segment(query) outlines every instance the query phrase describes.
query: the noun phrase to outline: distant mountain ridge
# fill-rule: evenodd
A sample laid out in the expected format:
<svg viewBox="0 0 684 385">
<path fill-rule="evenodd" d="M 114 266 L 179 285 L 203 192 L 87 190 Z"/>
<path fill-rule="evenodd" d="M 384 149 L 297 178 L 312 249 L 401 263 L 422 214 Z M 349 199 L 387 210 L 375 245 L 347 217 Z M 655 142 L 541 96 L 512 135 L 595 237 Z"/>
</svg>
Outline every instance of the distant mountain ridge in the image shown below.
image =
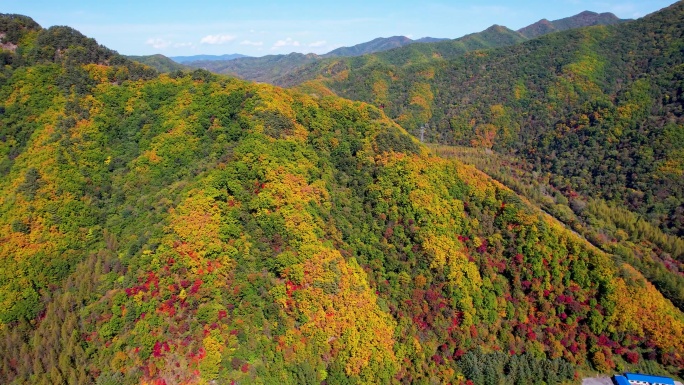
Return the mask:
<svg viewBox="0 0 684 385">
<path fill-rule="evenodd" d="M 422 37 L 424 38 L 420 38 L 413 41 L 419 43 L 432 43 L 442 41 L 451 40 L 447 38 L 440 38 L 426 37 Z"/>
<path fill-rule="evenodd" d="M 153 68 L 162 73 L 167 73 L 175 71 L 180 70 L 188 69 L 189 68 L 161 54 L 154 54 L 156 55 L 134 56 L 127 56 L 128 59 L 147 65 Z"/>
<path fill-rule="evenodd" d="M 446 38 L 425 37 L 414 40 L 405 36 L 394 36 L 387 38 L 381 37 L 349 47 L 340 47 L 322 55 L 311 53 L 306 54 L 293 52 L 289 54 L 273 55 L 268 55 L 260 57 L 253 57 L 239 54 L 178 56 L 169 58 L 175 62 L 189 65 L 196 68 L 201 68 L 220 73 L 233 73 L 223 71 L 223 69 L 235 67 L 244 69 L 252 73 L 263 75 L 259 69 L 272 63 L 277 63 L 287 68 L 291 68 L 324 58 L 333 57 L 351 57 L 385 51 L 416 43 L 430 43 L 450 40 Z M 225 62 L 241 59 L 245 60 L 229 64 Z M 262 80 L 250 76 L 245 79 Z M 284 72 L 281 70 L 272 70 L 278 73 Z M 270 66 L 268 71 L 272 72 Z"/>
<path fill-rule="evenodd" d="M 527 39 L 517 32 L 501 26 L 495 25 L 485 30 L 455 39 L 442 39 L 427 37 L 416 40 L 401 36 L 386 38 L 379 38 L 367 43 L 363 43 L 357 46 L 340 48 L 339 54 L 328 56 L 336 50 L 324 55 L 292 53 L 287 55 L 272 55 L 256 58 L 244 58 L 228 61 L 205 61 L 187 63 L 189 67 L 205 69 L 215 73 L 233 75 L 243 79 L 274 84 L 282 86 L 291 86 L 316 77 L 318 71 L 333 65 L 337 61 L 357 61 L 359 66 L 369 60 L 394 65 L 403 65 L 409 62 L 415 63 L 435 56 L 442 57 L 454 57 L 473 50 L 506 46 L 524 41 Z M 353 54 L 365 50 L 380 49 L 382 46 L 386 49 L 366 54 Z M 400 41 L 405 42 L 403 46 L 392 48 L 390 46 Z"/>
<path fill-rule="evenodd" d="M 273 83 L 275 79 L 280 78 L 300 67 L 317 61 L 322 58 L 315 54 L 303 54 L 294 52 L 286 55 L 269 55 L 261 57 L 246 57 L 225 61 L 214 61 L 210 60 L 190 62 L 186 64 L 193 68 L 201 68 L 215 73 L 224 74 L 230 74 L 245 79 L 261 82 Z"/>
<path fill-rule="evenodd" d="M 301 66 L 279 78 L 274 79 L 273 83 L 280 86 L 289 87 L 298 85 L 321 77 L 326 78 L 333 78 L 358 71 L 363 68 L 382 68 L 388 71 L 397 70 L 406 66 L 413 66 L 431 62 L 436 59 L 448 59 L 458 57 L 472 51 L 502 47 L 518 44 L 527 40 L 524 36 L 517 32 L 499 25 L 493 25 L 483 31 L 467 35 L 457 39 L 440 41 L 433 43 L 414 44 L 381 52 L 355 57 L 343 57 L 327 58 Z"/>
<path fill-rule="evenodd" d="M 428 43 L 441 41 L 450 39 L 448 39 L 425 37 L 415 40 L 405 36 L 394 36 L 387 38 L 377 38 L 367 42 L 358 44 L 351 47 L 341 47 L 320 56 L 325 57 L 346 57 L 359 56 L 372 53 L 384 51 L 405 46 L 410 44 L 419 43 Z"/>
<path fill-rule="evenodd" d="M 247 58 L 251 56 L 235 53 L 235 54 L 213 55 L 207 55 L 203 54 L 199 55 L 181 56 L 168 57 L 172 60 L 178 63 L 183 64 L 196 61 L 223 61 L 232 60 L 240 58 Z"/>
<path fill-rule="evenodd" d="M 293 53 L 286 55 L 271 55 L 258 58 L 243 58 L 227 61 L 208 60 L 184 63 L 191 67 L 201 68 L 220 74 L 229 74 L 248 80 L 271 83 L 282 86 L 292 86 L 314 78 L 319 75 L 318 71 L 330 72 L 327 68 L 347 68 L 348 65 L 335 66 L 328 62 L 332 60 L 357 59 L 365 63 L 364 55 L 373 55 L 373 59 L 389 65 L 403 65 L 420 62 L 437 57 L 445 59 L 457 57 L 473 50 L 493 48 L 512 45 L 553 32 L 595 25 L 609 25 L 627 21 L 609 13 L 598 13 L 585 11 L 571 17 L 550 21 L 545 19 L 516 31 L 500 25 L 494 25 L 480 32 L 472 33 L 456 39 L 443 39 L 426 37 L 414 40 L 404 36 L 394 36 L 386 38 L 378 38 L 349 47 L 341 47 L 322 55 Z"/>
<path fill-rule="evenodd" d="M 367 42 L 361 43 L 351 46 L 340 47 L 322 55 L 295 53 L 284 55 L 269 55 L 259 58 L 241 54 L 205 55 L 172 56 L 167 58 L 177 63 L 187 65 L 196 68 L 202 68 L 219 73 L 230 73 L 249 80 L 270 81 L 262 76 L 264 71 L 273 72 L 272 68 L 267 68 L 269 63 L 288 64 L 284 66 L 291 69 L 299 65 L 307 64 L 314 60 L 339 57 L 353 57 L 382 52 L 418 43 L 437 43 L 453 40 L 446 38 L 423 37 L 415 40 L 405 36 L 392 36 L 387 38 L 379 37 Z M 590 11 L 584 11 L 576 15 L 552 21 L 544 19 L 512 32 L 518 32 L 525 39 L 531 39 L 553 32 L 596 25 L 610 25 L 625 22 L 631 19 L 620 19 L 612 13 L 598 13 Z M 154 54 L 147 56 L 130 56 L 136 60 L 143 62 L 147 59 L 148 64 L 163 72 L 173 66 L 166 63 L 159 63 L 160 58 Z M 258 74 L 258 77 L 244 76 L 240 70 L 230 70 L 234 67 L 226 62 L 239 59 L 244 59 L 248 61 L 236 63 L 235 68 L 246 68 L 250 63 L 255 64 L 262 70 L 250 71 Z M 464 36 L 472 36 L 488 30 Z M 274 72 L 283 73 L 282 69 Z"/>
<path fill-rule="evenodd" d="M 549 33 L 571 29 L 598 25 L 609 25 L 621 23 L 631 19 L 620 19 L 612 13 L 599 13 L 588 11 L 584 11 L 576 15 L 552 21 L 544 19 L 530 25 L 522 28 L 517 31 L 527 38 L 531 39 Z"/>
</svg>

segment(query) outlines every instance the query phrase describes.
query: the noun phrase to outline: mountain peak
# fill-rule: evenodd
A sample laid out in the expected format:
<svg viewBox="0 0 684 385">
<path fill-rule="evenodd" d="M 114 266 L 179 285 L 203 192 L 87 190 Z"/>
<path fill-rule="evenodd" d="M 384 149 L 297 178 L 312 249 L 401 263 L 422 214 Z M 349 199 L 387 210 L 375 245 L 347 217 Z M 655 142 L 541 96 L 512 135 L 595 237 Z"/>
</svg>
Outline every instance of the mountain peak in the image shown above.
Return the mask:
<svg viewBox="0 0 684 385">
<path fill-rule="evenodd" d="M 577 16 L 596 16 L 599 14 L 593 11 L 585 10 L 576 15 Z"/>
<path fill-rule="evenodd" d="M 367 42 L 358 44 L 351 47 L 341 47 L 327 53 L 322 57 L 358 56 L 381 51 L 384 51 L 414 43 L 415 41 L 405 36 L 392 36 L 387 38 L 379 37 Z"/>
<path fill-rule="evenodd" d="M 414 42 L 421 43 L 430 43 L 443 41 L 447 40 L 451 40 L 450 39 L 444 38 L 424 37 L 414 40 Z"/>
<path fill-rule="evenodd" d="M 504 33 L 510 31 L 510 29 L 504 26 L 499 25 L 497 24 L 493 24 L 493 25 L 487 28 L 484 32 L 493 32 Z"/>
<path fill-rule="evenodd" d="M 608 12 L 600 14 L 592 11 L 585 10 L 576 15 L 552 21 L 546 19 L 542 19 L 517 31 L 527 38 L 534 38 L 548 33 L 576 28 L 598 25 L 607 25 L 616 24 L 630 19 L 620 19 L 612 13 Z"/>
</svg>

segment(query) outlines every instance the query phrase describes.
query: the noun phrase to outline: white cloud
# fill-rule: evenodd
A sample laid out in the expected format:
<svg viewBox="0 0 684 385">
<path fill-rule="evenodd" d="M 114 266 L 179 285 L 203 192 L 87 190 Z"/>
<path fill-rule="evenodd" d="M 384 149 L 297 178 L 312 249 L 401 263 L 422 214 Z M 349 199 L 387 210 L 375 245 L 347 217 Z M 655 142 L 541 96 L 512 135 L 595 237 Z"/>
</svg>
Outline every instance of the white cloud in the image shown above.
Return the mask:
<svg viewBox="0 0 684 385">
<path fill-rule="evenodd" d="M 204 44 L 208 44 L 215 45 L 224 44 L 233 40 L 236 38 L 234 35 L 224 34 L 218 34 L 216 35 L 208 35 L 204 37 L 200 40 L 200 43 Z"/>
<path fill-rule="evenodd" d="M 271 49 L 275 49 L 292 46 L 293 47 L 298 47 L 301 45 L 299 41 L 293 40 L 293 39 L 289 37 L 283 40 L 279 40 L 273 45 Z"/>
<path fill-rule="evenodd" d="M 256 41 L 244 40 L 239 43 L 240 45 L 257 46 L 262 46 L 264 42 L 260 41 Z"/>
<path fill-rule="evenodd" d="M 320 47 L 325 45 L 326 43 L 326 41 L 325 40 L 321 40 L 319 41 L 313 42 L 308 45 L 310 47 Z"/>
<path fill-rule="evenodd" d="M 146 40 L 146 44 L 151 46 L 156 49 L 163 49 L 169 47 L 172 43 L 173 42 L 169 41 L 159 38 L 150 38 Z"/>
</svg>

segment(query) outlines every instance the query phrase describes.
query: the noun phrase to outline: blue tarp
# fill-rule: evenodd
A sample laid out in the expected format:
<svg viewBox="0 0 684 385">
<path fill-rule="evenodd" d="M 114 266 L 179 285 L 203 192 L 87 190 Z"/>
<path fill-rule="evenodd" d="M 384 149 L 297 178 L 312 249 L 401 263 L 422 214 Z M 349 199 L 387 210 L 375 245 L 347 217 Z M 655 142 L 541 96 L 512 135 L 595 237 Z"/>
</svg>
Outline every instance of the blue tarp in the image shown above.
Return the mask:
<svg viewBox="0 0 684 385">
<path fill-rule="evenodd" d="M 626 378 L 624 376 L 616 375 L 615 374 L 614 378 L 616 385 L 630 385 Z"/>
<path fill-rule="evenodd" d="M 625 373 L 626 380 L 635 381 L 640 381 L 647 382 L 653 384 L 661 384 L 674 385 L 674 380 L 670 378 L 666 377 L 634 373 Z"/>
</svg>

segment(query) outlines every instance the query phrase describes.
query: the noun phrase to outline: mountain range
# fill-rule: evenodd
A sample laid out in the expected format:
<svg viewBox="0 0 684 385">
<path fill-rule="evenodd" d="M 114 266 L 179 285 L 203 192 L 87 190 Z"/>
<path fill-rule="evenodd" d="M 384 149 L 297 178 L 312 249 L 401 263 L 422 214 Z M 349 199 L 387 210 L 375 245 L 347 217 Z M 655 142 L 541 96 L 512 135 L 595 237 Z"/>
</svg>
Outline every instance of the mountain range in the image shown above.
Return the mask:
<svg viewBox="0 0 684 385">
<path fill-rule="evenodd" d="M 404 36 L 394 36 L 387 38 L 378 38 L 349 47 L 341 47 L 322 55 L 294 53 L 283 55 L 269 55 L 261 57 L 250 57 L 238 54 L 179 56 L 168 59 L 195 68 L 202 68 L 220 74 L 230 74 L 249 80 L 287 85 L 288 81 L 282 79 L 298 68 L 328 58 L 364 56 L 368 54 L 377 53 L 420 43 L 438 43 L 431 51 L 433 55 L 448 56 L 455 50 L 462 54 L 462 49 L 448 47 L 454 45 L 459 46 L 463 40 L 478 42 L 472 49 L 491 48 L 509 44 L 514 44 L 526 39 L 534 38 L 548 33 L 570 29 L 596 25 L 609 25 L 624 22 L 629 20 L 617 18 L 613 13 L 597 13 L 586 11 L 574 16 L 552 21 L 543 19 L 516 32 L 504 27 L 495 25 L 484 31 L 453 40 L 442 38 L 426 37 L 414 40 Z M 132 59 L 151 66 L 163 72 L 180 69 L 157 55 L 152 56 L 131 56 Z M 508 35 L 504 41 L 498 36 L 492 36 L 491 31 L 497 31 L 501 35 Z M 426 47 L 421 47 L 416 49 L 425 51 Z"/>
<path fill-rule="evenodd" d="M 448 39 L 426 37 L 414 40 L 404 36 L 394 36 L 387 38 L 377 38 L 365 43 L 361 43 L 351 47 L 341 47 L 319 56 L 323 57 L 356 56 L 377 52 L 399 47 L 414 43 L 436 42 Z M 185 64 L 197 62 L 196 66 L 200 66 L 204 63 L 214 61 L 229 61 L 242 58 L 253 59 L 257 59 L 245 55 L 237 54 L 227 54 L 223 55 L 205 55 L 177 56 L 168 58 L 180 64 Z M 129 56 L 135 60 L 142 58 L 144 61 L 145 56 Z M 165 68 L 159 68 L 160 71 L 165 72 Z M 277 57 L 286 55 L 272 55 Z M 303 56 L 311 56 L 312 54 Z"/>
<path fill-rule="evenodd" d="M 598 14 L 593 12 L 585 11 L 577 15 L 549 22 L 545 19 L 521 29 L 516 32 L 504 27 L 495 25 L 482 32 L 472 34 L 453 40 L 427 37 L 415 40 L 402 36 L 395 36 L 387 38 L 378 38 L 350 47 L 342 47 L 322 55 L 308 54 L 271 55 L 260 58 L 243 58 L 236 62 L 229 60 L 219 61 L 215 60 L 185 61 L 183 63 L 195 68 L 202 68 L 218 73 L 235 75 L 244 79 L 286 85 L 287 81 L 279 80 L 283 74 L 289 74 L 294 69 L 320 60 L 324 62 L 326 58 L 349 57 L 359 56 L 412 46 L 418 51 L 430 48 L 422 47 L 428 43 L 437 45 L 431 50 L 431 54 L 449 57 L 453 54 L 460 54 L 464 51 L 460 47 L 463 41 L 475 42 L 478 44 L 464 44 L 470 49 L 491 48 L 509 44 L 514 44 L 526 39 L 537 37 L 552 32 L 595 25 L 605 25 L 614 24 L 626 21 L 618 18 L 611 13 Z M 498 30 L 499 34 L 492 36 L 492 30 Z M 505 39 L 501 39 L 501 35 L 508 35 Z M 421 44 L 414 46 L 415 42 Z"/>
<path fill-rule="evenodd" d="M 543 19 L 517 31 L 527 38 L 533 38 L 548 33 L 570 29 L 596 25 L 610 25 L 627 21 L 630 19 L 620 19 L 611 13 L 597 13 L 589 11 L 584 11 L 574 16 L 552 21 Z M 424 37 L 419 39 L 412 39 L 405 36 L 394 36 L 387 38 L 378 38 L 349 47 L 341 47 L 319 56 L 324 57 L 350 57 L 385 51 L 415 43 L 432 43 L 449 40 L 445 38 Z M 230 54 L 226 55 L 199 55 L 170 57 L 175 61 L 182 64 L 190 63 L 196 61 L 200 62 L 215 61 L 227 61 L 239 58 L 248 58 L 248 56 L 237 54 Z"/>
<path fill-rule="evenodd" d="M 164 74 L 112 51 L 68 26 L 43 28 L 28 16 L 0 14 L 0 384 L 205 384 L 209 383 L 354 384 L 570 384 L 597 373 L 647 372 L 681 379 L 684 375 L 684 241 L 683 237 L 684 81 L 684 2 L 632 22 L 568 29 L 530 39 L 501 25 L 456 40 L 414 44 L 362 56 L 322 58 L 290 54 L 306 63 L 289 67 L 286 57 L 273 57 L 272 78 L 291 88 L 251 82 L 198 69 L 177 69 Z M 420 132 L 428 145 L 411 135 Z"/>
<path fill-rule="evenodd" d="M 411 61 L 415 60 L 415 55 L 419 55 L 425 58 L 430 58 L 436 55 L 444 56 L 457 55 L 476 49 L 491 48 L 513 44 L 523 41 L 524 37 L 516 32 L 501 26 L 493 26 L 479 33 L 471 34 L 458 39 L 441 41 L 433 43 L 412 43 L 396 48 L 363 55 L 337 56 L 320 56 L 313 54 L 306 54 L 292 53 L 288 55 L 272 55 L 256 58 L 244 58 L 227 61 L 193 62 L 187 64 L 191 67 L 205 69 L 218 74 L 230 74 L 244 79 L 286 86 L 293 84 L 292 77 L 296 77 L 298 82 L 303 71 L 308 71 L 311 67 L 320 68 L 327 68 L 340 60 L 358 63 L 380 60 L 395 63 Z M 384 47 L 384 41 L 377 43 L 365 43 L 360 45 L 370 50 L 376 47 Z M 353 52 L 346 49 L 339 52 Z"/>
</svg>

